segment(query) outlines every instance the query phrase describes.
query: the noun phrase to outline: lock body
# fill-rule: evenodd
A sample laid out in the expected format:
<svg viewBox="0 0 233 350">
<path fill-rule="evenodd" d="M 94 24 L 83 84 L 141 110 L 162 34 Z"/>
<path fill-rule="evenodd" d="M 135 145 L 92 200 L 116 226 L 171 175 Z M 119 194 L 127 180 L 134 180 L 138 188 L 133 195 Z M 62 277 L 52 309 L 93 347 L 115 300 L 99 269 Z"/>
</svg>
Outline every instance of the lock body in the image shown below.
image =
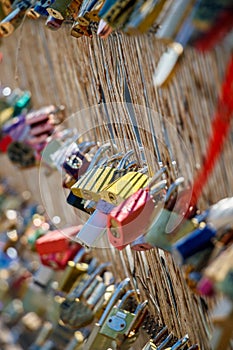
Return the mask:
<svg viewBox="0 0 233 350">
<path fill-rule="evenodd" d="M 77 241 L 84 245 L 84 246 L 91 247 L 101 247 L 99 246 L 108 247 L 109 245 L 107 239 L 107 233 L 106 229 L 107 223 L 107 215 L 103 213 L 98 210 L 95 210 L 95 211 L 84 225 L 76 237 Z"/>
<path fill-rule="evenodd" d="M 186 236 L 176 242 L 173 246 L 173 253 L 178 254 L 182 261 L 183 261 L 196 253 L 205 249 L 208 248 L 211 241 L 216 235 L 217 231 L 212 227 L 209 225 L 205 225 L 204 227 L 200 227 Z"/>
<path fill-rule="evenodd" d="M 113 307 L 113 308 L 102 327 L 101 326 L 100 334 L 104 334 L 103 335 L 112 339 L 115 340 L 118 338 L 119 334 L 125 334 L 129 330 L 133 320 L 135 318 L 135 314 L 131 313 L 128 311 L 121 309 L 116 308 L 118 307 Z"/>
<path fill-rule="evenodd" d="M 66 251 L 69 248 L 70 238 L 74 236 L 80 230 L 80 226 L 72 226 L 74 227 L 65 228 L 61 230 L 50 231 L 36 241 L 36 247 L 37 251 L 40 255 L 53 253 L 62 252 Z"/>
<path fill-rule="evenodd" d="M 155 206 L 152 198 L 150 195 L 149 190 L 140 189 L 135 193 L 128 198 L 122 203 L 111 211 L 108 217 L 107 225 L 108 229 L 108 237 L 110 242 L 113 246 L 118 247 L 128 244 L 132 242 L 140 235 L 145 232 L 149 222 Z"/>
<path fill-rule="evenodd" d="M 111 181 L 114 171 L 114 169 L 110 167 L 101 168 L 97 168 L 95 167 L 90 171 L 88 172 L 77 181 L 71 188 L 73 194 L 77 196 L 85 199 L 92 200 L 97 202 L 100 198 L 100 191 Z"/>
<path fill-rule="evenodd" d="M 123 202 L 123 201 L 141 188 L 146 186 L 148 183 L 148 178 L 145 174 L 134 172 L 128 172 L 128 173 L 106 186 L 100 194 L 102 199 L 115 205 L 118 205 Z"/>
</svg>

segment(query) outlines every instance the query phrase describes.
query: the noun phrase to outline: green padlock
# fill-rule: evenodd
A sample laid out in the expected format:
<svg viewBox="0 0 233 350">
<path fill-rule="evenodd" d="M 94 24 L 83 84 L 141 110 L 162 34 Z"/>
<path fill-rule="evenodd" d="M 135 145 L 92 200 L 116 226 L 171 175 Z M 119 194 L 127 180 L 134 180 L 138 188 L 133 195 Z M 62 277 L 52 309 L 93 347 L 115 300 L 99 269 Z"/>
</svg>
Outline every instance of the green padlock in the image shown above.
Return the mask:
<svg viewBox="0 0 233 350">
<path fill-rule="evenodd" d="M 118 306 L 114 306 L 109 314 L 100 330 L 100 334 L 102 334 L 106 337 L 119 342 L 124 341 L 131 331 L 133 331 L 137 321 L 142 315 L 147 305 L 147 301 L 137 306 L 135 312 L 130 312 L 125 310 L 125 306 L 128 302 L 128 300 L 131 296 L 136 294 L 134 290 L 128 290 L 124 296 Z"/>
<path fill-rule="evenodd" d="M 160 214 L 156 217 L 146 233 L 143 237 L 143 242 L 145 245 L 149 245 L 163 249 L 171 252 L 172 244 L 175 243 L 179 239 L 187 234 L 197 228 L 198 224 L 195 220 L 187 220 L 183 221 L 183 217 L 172 210 L 174 203 L 173 193 L 177 191 L 177 187 L 184 182 L 184 178 L 180 177 L 174 181 L 169 188 L 166 195 L 164 203 L 165 207 L 161 210 Z M 180 222 L 183 222 L 182 226 L 179 226 Z M 169 208 L 170 210 L 166 209 Z"/>
<path fill-rule="evenodd" d="M 123 293 L 124 293 L 126 288 L 129 284 L 131 279 L 127 278 L 124 280 L 119 284 L 114 292 L 111 297 L 99 321 L 95 324 L 89 337 L 85 345 L 83 350 L 95 350 L 112 348 L 115 349 L 116 347 L 116 342 L 111 339 L 100 333 L 102 327 L 109 315 L 111 311 L 114 306 L 119 300 L 119 299 Z"/>
</svg>

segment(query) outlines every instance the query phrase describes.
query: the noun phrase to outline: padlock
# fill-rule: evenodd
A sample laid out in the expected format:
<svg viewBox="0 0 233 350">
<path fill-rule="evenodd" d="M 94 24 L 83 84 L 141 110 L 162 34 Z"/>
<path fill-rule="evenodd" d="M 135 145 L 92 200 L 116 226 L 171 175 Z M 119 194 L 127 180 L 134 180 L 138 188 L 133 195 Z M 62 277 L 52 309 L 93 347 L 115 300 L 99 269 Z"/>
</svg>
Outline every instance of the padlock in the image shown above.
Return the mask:
<svg viewBox="0 0 233 350">
<path fill-rule="evenodd" d="M 76 38 L 81 38 L 79 37 L 85 36 L 92 37 L 92 33 L 88 26 L 82 26 L 78 23 L 80 22 L 75 22 L 72 27 L 70 32 L 71 36 L 72 36 Z"/>
<path fill-rule="evenodd" d="M 68 263 L 62 279 L 59 284 L 59 290 L 65 293 L 68 293 L 71 289 L 77 278 L 79 276 L 88 271 L 88 264 L 80 262 L 78 263 L 73 262 L 75 261 L 68 261 Z"/>
<path fill-rule="evenodd" d="M 52 16 L 48 16 L 48 17 L 45 24 L 48 28 L 55 31 L 56 30 L 60 29 L 64 20 L 61 20 L 56 18 Z"/>
<path fill-rule="evenodd" d="M 77 151 L 72 151 L 72 153 L 66 157 L 66 159 L 64 163 L 63 164 L 63 168 L 69 175 L 73 176 L 76 180 L 84 174 L 87 170 L 90 164 L 90 162 L 83 152 L 82 153 L 78 148 Z"/>
<path fill-rule="evenodd" d="M 179 0 L 177 1 L 172 3 L 166 10 L 166 15 L 162 20 L 158 29 L 155 34 L 156 37 L 160 39 L 166 39 L 168 40 L 174 37 L 178 27 L 186 11 L 192 2 L 192 0 Z"/>
<path fill-rule="evenodd" d="M 0 22 L 0 37 L 7 37 L 13 33 L 19 26 L 22 22 L 27 9 L 22 9 L 22 10 L 18 7 L 17 7 L 7 16 Z"/>
<path fill-rule="evenodd" d="M 127 278 L 126 278 L 117 286 L 108 303 L 100 319 L 99 320 L 92 329 L 92 331 L 90 335 L 85 344 L 84 350 L 93 350 L 106 349 L 112 346 L 113 340 L 110 338 L 108 338 L 102 334 L 100 332 L 102 326 L 108 317 L 109 314 L 114 306 L 119 300 L 119 299 L 123 293 L 124 293 L 126 288 L 129 284 L 131 279 Z"/>
<path fill-rule="evenodd" d="M 158 206 L 158 202 L 155 201 L 152 196 L 165 188 L 167 182 L 164 180 L 156 184 L 156 185 L 153 191 L 149 191 L 152 186 L 164 172 L 166 168 L 163 168 L 154 176 L 150 182 L 149 186 L 143 189 L 140 189 L 111 211 L 108 216 L 107 226 L 108 228 L 108 237 L 111 244 L 119 249 L 135 240 L 138 236 L 145 232 L 151 221 L 154 216 L 161 210 L 161 206 Z M 157 209 L 155 213 L 155 207 L 157 204 Z"/>
<path fill-rule="evenodd" d="M 107 237 L 107 229 L 106 231 L 107 223 L 107 214 L 113 209 L 113 205 L 104 201 L 100 200 L 97 204 L 96 210 L 94 212 L 83 226 L 79 233 L 77 234 L 76 239 L 79 243 L 85 246 L 90 247 L 108 247 L 109 245 Z"/>
<path fill-rule="evenodd" d="M 24 142 L 17 141 L 13 141 L 8 147 L 7 152 L 7 154 L 11 162 L 16 165 L 23 168 L 34 166 L 37 164 L 37 156 L 35 151 L 31 146 Z"/>
<path fill-rule="evenodd" d="M 177 232 L 176 229 L 177 224 L 181 221 L 182 217 L 175 212 L 165 209 L 168 207 L 173 208 L 173 201 L 172 195 L 179 185 L 183 182 L 183 178 L 178 178 L 170 187 L 166 195 L 165 202 L 165 207 L 152 223 L 144 237 L 145 243 L 154 246 L 170 251 L 172 250 L 172 245 L 188 232 L 192 231 L 196 228 L 198 224 L 194 221 L 186 220 L 184 230 L 182 226 Z"/>
<path fill-rule="evenodd" d="M 124 32 L 131 35 L 136 34 L 141 34 L 146 32 L 154 23 L 157 17 L 158 17 L 162 10 L 166 2 L 166 0 L 153 0 L 155 1 L 147 0 L 139 0 L 136 4 L 129 18 L 126 22 L 124 26 Z"/>
<path fill-rule="evenodd" d="M 71 189 L 74 195 L 81 197 L 85 199 L 92 200 L 96 202 L 100 199 L 100 191 L 108 184 L 111 182 L 115 171 L 114 167 L 104 166 L 99 167 L 98 165 L 92 168 L 93 159 L 85 175 L 80 178 Z M 110 145 L 105 149 L 109 149 Z M 109 159 L 112 161 L 112 158 Z M 113 159 L 115 158 L 113 155 Z M 103 153 L 103 151 L 100 152 Z"/>
<path fill-rule="evenodd" d="M 34 20 L 36 20 L 40 18 L 40 14 L 33 9 L 35 8 L 30 8 L 32 9 L 28 9 L 26 12 L 26 16 L 31 19 Z"/>
<path fill-rule="evenodd" d="M 233 211 L 233 197 L 230 197 L 222 199 L 208 209 L 206 215 L 206 222 L 209 223 L 214 226 L 217 230 L 223 228 L 224 226 L 231 225 L 233 222 L 233 217 L 232 219 Z"/>
<path fill-rule="evenodd" d="M 104 0 L 84 0 L 80 8 L 78 15 L 76 19 L 80 25 L 85 27 L 89 25 L 91 21 L 93 21 L 97 22 L 100 20 L 98 16 L 98 14 L 100 10 L 103 5 Z"/>
<path fill-rule="evenodd" d="M 67 203 L 75 207 L 76 208 L 86 212 L 85 207 L 84 208 L 85 201 L 81 198 L 76 196 L 71 192 L 70 192 L 66 200 L 67 200 Z"/>
<path fill-rule="evenodd" d="M 149 179 L 145 174 L 138 172 L 129 171 L 128 173 L 106 186 L 100 193 L 101 198 L 108 202 L 109 202 L 115 205 L 118 205 L 131 195 L 136 192 L 141 188 L 145 187 L 148 183 Z"/>
<path fill-rule="evenodd" d="M 86 301 L 82 298 L 81 300 L 77 298 L 70 302 L 68 301 L 63 302 L 61 306 L 62 310 L 60 315 L 63 322 L 73 328 L 78 328 L 83 327 L 89 324 L 94 320 L 95 314 L 93 310 L 95 306 L 101 297 L 104 293 L 106 289 L 105 285 L 101 280 L 97 285 L 90 297 Z M 65 311 L 65 308 L 68 306 L 68 312 Z"/>
<path fill-rule="evenodd" d="M 66 251 L 69 247 L 70 239 L 71 238 L 80 230 L 81 226 L 72 226 L 74 227 L 70 227 L 59 230 L 50 231 L 42 237 L 37 240 L 36 244 L 36 248 L 37 252 L 41 255 Z"/>
<path fill-rule="evenodd" d="M 179 264 L 183 264 L 187 258 L 188 258 L 196 253 L 205 249 L 208 248 L 209 244 L 214 237 L 216 236 L 217 232 L 212 226 L 204 224 L 202 224 L 195 230 L 179 240 L 173 245 L 172 250 L 173 255 L 175 259 Z"/>
<path fill-rule="evenodd" d="M 101 37 L 103 39 L 107 38 L 111 33 L 112 31 L 112 27 L 103 20 L 101 19 L 98 26 L 97 35 Z"/>
<path fill-rule="evenodd" d="M 96 279 L 96 277 L 104 272 L 109 264 L 101 264 L 81 285 L 81 283 L 69 294 L 65 300 L 61 305 L 60 314 L 61 320 L 66 324 L 68 324 L 72 327 L 78 328 L 85 325 L 90 323 L 94 319 L 94 314 L 93 310 L 100 298 L 104 293 L 106 288 L 105 284 L 101 278 L 96 287 L 87 300 L 86 302 L 83 297 L 83 294 L 86 290 Z"/>
<path fill-rule="evenodd" d="M 133 330 L 133 325 L 135 324 L 135 320 L 139 317 L 146 307 L 147 306 L 147 302 L 138 305 L 134 313 L 125 310 L 123 305 L 127 302 L 128 297 L 132 295 L 132 292 L 135 294 L 135 291 L 129 291 L 128 291 L 122 299 L 118 306 L 114 306 L 105 321 L 101 328 L 100 333 L 109 338 L 115 340 L 123 338 L 123 336 L 128 336 L 131 330 Z"/>
<path fill-rule="evenodd" d="M 99 17 L 106 21 L 113 29 L 118 28 L 122 26 L 122 25 L 125 21 L 132 11 L 135 5 L 135 1 L 129 0 L 121 1 L 115 0 L 117 1 L 107 0 L 106 0 L 102 8 L 99 13 Z"/>
<path fill-rule="evenodd" d="M 54 274 L 54 271 L 50 268 L 42 265 L 41 264 L 39 268 L 36 272 L 33 277 L 33 283 L 43 288 L 45 288 L 51 280 Z"/>
<path fill-rule="evenodd" d="M 40 255 L 40 258 L 43 265 L 49 266 L 55 270 L 62 270 L 66 268 L 67 264 L 68 261 L 73 259 L 76 254 L 79 250 L 81 246 L 81 245 L 72 242 L 69 246 L 69 247 L 66 251 Z"/>
</svg>

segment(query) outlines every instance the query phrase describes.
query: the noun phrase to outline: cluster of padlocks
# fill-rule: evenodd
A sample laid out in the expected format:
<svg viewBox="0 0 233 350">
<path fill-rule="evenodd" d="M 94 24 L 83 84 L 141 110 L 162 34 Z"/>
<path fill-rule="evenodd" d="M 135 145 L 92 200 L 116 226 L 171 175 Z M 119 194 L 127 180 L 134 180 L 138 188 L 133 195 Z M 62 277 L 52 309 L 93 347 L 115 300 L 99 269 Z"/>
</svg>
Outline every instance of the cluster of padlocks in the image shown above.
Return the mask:
<svg viewBox="0 0 233 350">
<path fill-rule="evenodd" d="M 29 193 L 25 192 L 20 196 L 8 186 L 7 182 L 2 180 L 0 197 L 1 231 L 0 270 L 1 322 L 10 327 L 15 339 L 22 347 L 32 350 L 52 350 L 56 349 L 75 350 L 139 349 L 148 350 L 154 349 L 167 350 L 200 350 L 199 344 L 192 344 L 187 333 L 180 339 L 164 324 L 152 314 L 147 301 L 142 297 L 133 280 L 127 278 L 121 281 L 116 277 L 114 267 L 109 263 L 102 263 L 96 258 L 92 256 L 92 252 L 86 249 L 72 239 L 82 230 L 82 226 L 70 227 L 58 231 L 52 221 L 48 219 L 42 207 L 31 202 Z M 230 342 L 231 328 L 226 330 L 231 321 L 230 315 L 225 315 L 224 328 L 216 330 L 218 337 L 213 349 L 222 349 L 222 345 Z M 232 260 L 226 249 L 221 259 L 221 266 L 213 270 L 223 276 L 223 270 L 227 271 L 227 263 L 230 267 Z M 149 339 L 141 348 L 136 344 L 141 333 Z M 228 289 L 232 290 L 228 279 Z M 225 239 L 231 239 L 228 234 Z M 64 271 L 59 276 L 58 271 Z M 36 259 L 40 256 L 40 262 Z M 233 297 L 225 291 L 229 297 Z"/>
<path fill-rule="evenodd" d="M 51 140 L 57 138 L 61 139 L 66 136 L 59 130 L 58 126 L 64 119 L 64 107 L 62 106 L 57 107 L 53 105 L 47 106 L 40 109 L 29 111 L 30 107 L 30 93 L 27 91 L 22 91 L 19 89 L 12 90 L 8 87 L 1 87 L 1 110 L 0 115 L 1 123 L 1 133 L 0 148 L 1 152 L 7 152 L 9 159 L 16 165 L 22 168 L 26 168 L 37 165 L 40 163 L 42 153 L 44 149 Z"/>
<path fill-rule="evenodd" d="M 120 31 L 128 35 L 140 35 L 149 32 L 153 33 L 156 38 L 164 40 L 168 45 L 167 49 L 161 57 L 154 75 L 154 85 L 159 86 L 166 82 L 184 48 L 189 44 L 202 51 L 210 50 L 223 40 L 231 32 L 233 25 L 233 6 L 231 0 L 215 0 L 210 2 L 206 0 L 179 0 L 175 1 L 169 0 L 139 0 L 135 1 L 129 0 L 124 1 L 116 0 L 13 0 L 0 0 L 0 37 L 6 37 L 12 34 L 23 21 L 25 16 L 33 19 L 46 18 L 45 26 L 52 30 L 59 30 L 64 22 L 71 26 L 70 32 L 71 36 L 78 38 L 85 36 L 92 38 L 96 33 L 102 38 L 106 38 L 115 30 Z"/>
<path fill-rule="evenodd" d="M 169 333 L 168 328 L 152 316 L 149 309 L 147 300 L 141 300 L 140 292 L 131 283 L 129 278 L 122 280 L 116 279 L 113 273 L 113 269 L 110 263 L 100 263 L 92 254 L 77 243 L 69 239 L 78 233 L 81 227 L 70 227 L 60 231 L 56 230 L 52 221 L 47 218 L 42 207 L 32 203 L 28 192 L 23 192 L 21 196 L 11 188 L 5 180 L 1 180 L 0 208 L 1 220 L 0 279 L 0 294 L 1 300 L 0 309 L 2 322 L 9 327 L 14 335 L 13 341 L 30 350 L 61 349 L 71 350 L 78 349 L 131 349 L 142 331 L 147 334 L 150 339 L 143 349 L 192 349 L 199 349 L 198 345 L 191 345 L 188 335 L 179 340 L 174 333 Z M 62 275 L 55 275 L 60 270 L 64 271 Z M 41 259 L 41 264 L 37 260 L 37 253 Z"/>
</svg>

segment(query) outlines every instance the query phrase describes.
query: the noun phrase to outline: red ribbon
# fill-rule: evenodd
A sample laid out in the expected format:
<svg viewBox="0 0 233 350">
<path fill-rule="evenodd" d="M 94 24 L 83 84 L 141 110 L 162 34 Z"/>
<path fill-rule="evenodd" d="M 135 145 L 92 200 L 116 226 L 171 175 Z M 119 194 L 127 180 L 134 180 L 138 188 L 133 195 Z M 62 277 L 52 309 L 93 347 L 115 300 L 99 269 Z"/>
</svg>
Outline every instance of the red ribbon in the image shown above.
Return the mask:
<svg viewBox="0 0 233 350">
<path fill-rule="evenodd" d="M 233 56 L 232 56 L 228 65 L 223 83 L 216 113 L 214 116 L 212 123 L 212 134 L 209 140 L 206 152 L 206 157 L 201 169 L 197 174 L 194 181 L 191 202 L 192 206 L 196 204 L 199 198 L 202 193 L 203 189 L 209 178 L 216 162 L 220 154 L 227 136 L 230 128 L 230 124 L 233 112 Z"/>
</svg>

